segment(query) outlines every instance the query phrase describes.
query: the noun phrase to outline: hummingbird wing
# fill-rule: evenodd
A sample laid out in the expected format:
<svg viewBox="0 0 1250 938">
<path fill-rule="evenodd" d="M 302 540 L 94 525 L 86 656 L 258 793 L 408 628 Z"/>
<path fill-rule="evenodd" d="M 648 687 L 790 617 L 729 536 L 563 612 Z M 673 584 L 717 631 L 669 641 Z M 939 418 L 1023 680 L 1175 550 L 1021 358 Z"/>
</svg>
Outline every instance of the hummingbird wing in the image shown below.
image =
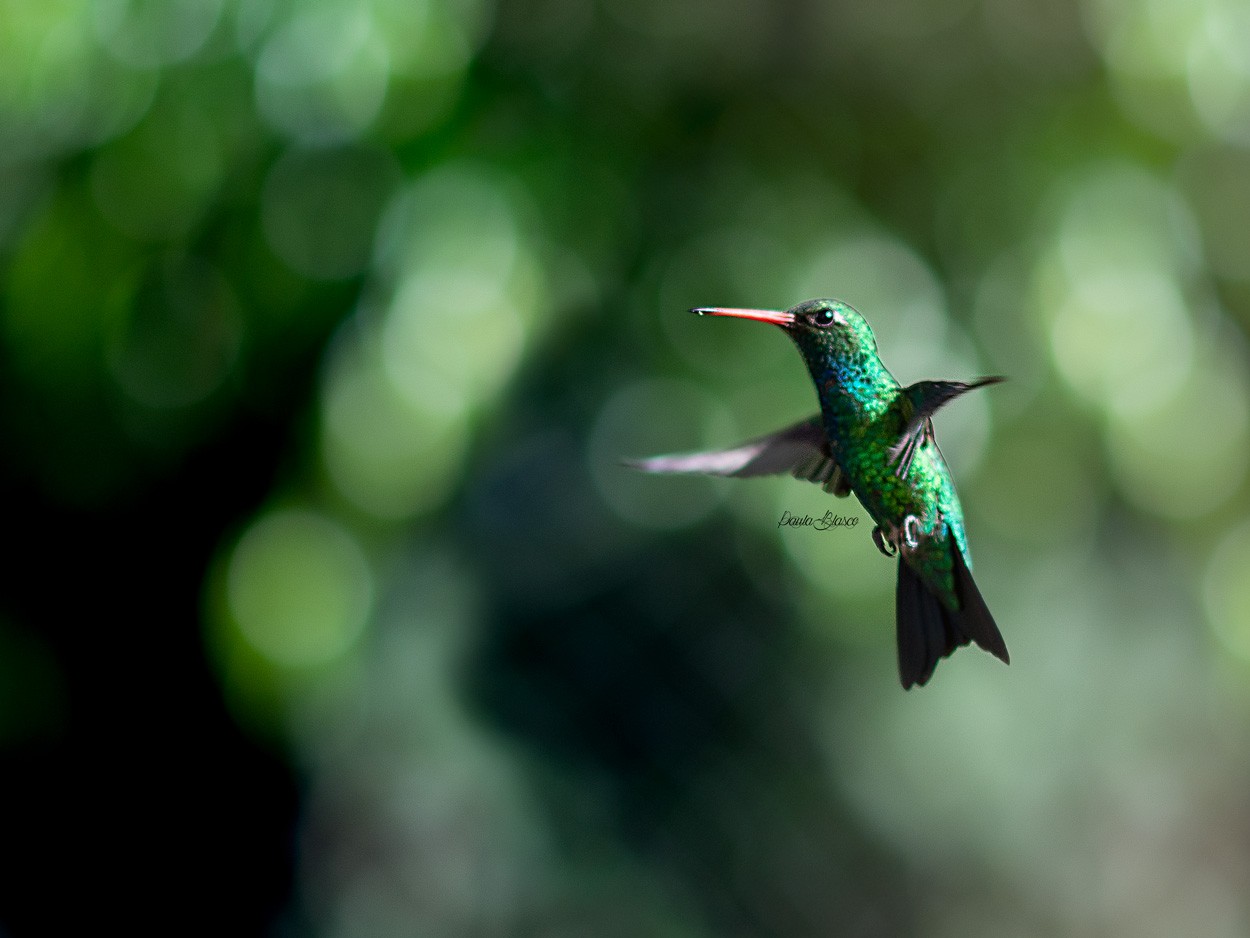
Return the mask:
<svg viewBox="0 0 1250 938">
<path fill-rule="evenodd" d="M 896 621 L 899 673 L 903 687 L 922 686 L 930 679 L 939 660 L 950 655 L 955 649 L 972 642 L 1009 664 L 1009 656 L 1004 640 L 975 583 L 954 537 L 948 530 L 947 545 L 952 557 L 952 569 L 957 609 L 951 610 L 925 582 L 909 562 L 900 556 L 896 592 Z"/>
<path fill-rule="evenodd" d="M 945 404 L 968 391 L 1006 380 L 1000 376 L 991 376 L 969 383 L 945 381 L 920 381 L 905 388 L 902 393 L 909 405 L 909 416 L 898 441 L 889 451 L 890 461 L 896 464 L 895 471 L 900 478 L 906 477 L 917 448 L 925 442 L 932 442 L 934 438 L 931 417 Z"/>
<path fill-rule="evenodd" d="M 839 497 L 845 497 L 850 491 L 850 484 L 838 463 L 824 428 L 822 418 L 818 415 L 786 428 L 727 449 L 624 460 L 624 464 L 649 473 L 697 473 L 721 476 L 747 477 L 788 472 L 796 478 L 820 484 L 825 490 Z"/>
</svg>

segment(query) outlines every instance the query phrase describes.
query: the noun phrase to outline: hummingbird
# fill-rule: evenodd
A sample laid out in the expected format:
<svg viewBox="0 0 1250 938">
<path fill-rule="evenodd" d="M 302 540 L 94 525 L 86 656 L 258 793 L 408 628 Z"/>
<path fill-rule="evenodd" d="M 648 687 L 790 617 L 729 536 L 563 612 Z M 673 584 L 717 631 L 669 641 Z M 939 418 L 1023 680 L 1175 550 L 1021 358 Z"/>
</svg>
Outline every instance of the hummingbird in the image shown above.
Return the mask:
<svg viewBox="0 0 1250 938">
<path fill-rule="evenodd" d="M 872 540 L 883 555 L 898 558 L 896 589 L 896 630 L 899 676 L 904 689 L 927 684 L 940 660 L 970 641 L 1009 664 L 1007 647 L 974 581 L 962 511 L 949 470 L 935 440 L 932 416 L 943 406 L 966 392 L 1004 380 L 999 375 L 971 381 L 920 381 L 903 388 L 879 359 L 874 336 L 865 318 L 850 305 L 835 299 L 812 299 L 784 311 L 700 306 L 691 310 L 696 315 L 740 318 L 778 325 L 789 335 L 803 356 L 818 394 L 820 413 L 778 431 L 727 449 L 628 460 L 626 464 L 650 473 L 693 473 L 745 477 L 787 472 L 841 498 L 853 492 L 873 520 Z"/>
</svg>

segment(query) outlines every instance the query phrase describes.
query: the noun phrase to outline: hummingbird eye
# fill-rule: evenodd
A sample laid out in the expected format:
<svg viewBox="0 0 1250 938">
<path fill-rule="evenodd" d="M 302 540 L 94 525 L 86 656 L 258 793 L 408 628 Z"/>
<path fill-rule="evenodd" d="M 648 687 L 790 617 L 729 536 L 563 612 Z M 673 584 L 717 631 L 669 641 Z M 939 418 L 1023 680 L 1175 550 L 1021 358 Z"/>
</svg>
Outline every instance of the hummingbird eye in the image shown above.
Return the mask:
<svg viewBox="0 0 1250 938">
<path fill-rule="evenodd" d="M 828 308 L 824 308 L 815 313 L 811 319 L 814 325 L 824 328 L 832 325 L 836 318 L 833 310 Z"/>
</svg>

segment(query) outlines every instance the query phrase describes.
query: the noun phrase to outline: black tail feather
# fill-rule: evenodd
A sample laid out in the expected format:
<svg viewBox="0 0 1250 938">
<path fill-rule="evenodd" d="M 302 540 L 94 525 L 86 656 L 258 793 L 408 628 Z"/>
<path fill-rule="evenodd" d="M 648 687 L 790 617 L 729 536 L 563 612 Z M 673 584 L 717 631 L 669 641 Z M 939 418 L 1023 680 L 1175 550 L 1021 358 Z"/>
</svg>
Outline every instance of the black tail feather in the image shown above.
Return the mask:
<svg viewBox="0 0 1250 938">
<path fill-rule="evenodd" d="M 955 591 L 960 607 L 958 611 L 948 609 L 908 563 L 900 557 L 896 593 L 897 638 L 900 679 L 905 690 L 914 685 L 924 686 L 931 677 L 939 660 L 950 655 L 955 649 L 973 642 L 1008 664 L 1009 657 L 1005 643 L 953 539 L 950 546 L 954 560 Z"/>
<path fill-rule="evenodd" d="M 954 574 L 956 594 L 960 604 L 959 617 L 963 633 L 983 649 L 998 658 L 1005 664 L 1010 664 L 1009 654 L 1004 640 L 974 581 L 961 552 L 952 540 L 951 547 L 954 560 Z"/>
</svg>

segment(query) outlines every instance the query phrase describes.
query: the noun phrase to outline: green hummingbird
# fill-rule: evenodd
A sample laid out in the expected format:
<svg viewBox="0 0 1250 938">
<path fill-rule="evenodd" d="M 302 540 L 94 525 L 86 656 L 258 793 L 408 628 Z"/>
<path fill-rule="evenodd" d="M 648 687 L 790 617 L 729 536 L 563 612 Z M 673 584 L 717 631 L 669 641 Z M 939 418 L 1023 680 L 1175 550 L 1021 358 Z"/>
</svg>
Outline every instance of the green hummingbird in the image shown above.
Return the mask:
<svg viewBox="0 0 1250 938">
<path fill-rule="evenodd" d="M 800 349 L 817 390 L 822 413 L 781 430 L 728 449 L 627 461 L 630 466 L 654 473 L 699 473 L 741 477 L 788 472 L 842 498 L 853 491 L 876 524 L 871 534 L 878 549 L 888 557 L 899 556 L 896 590 L 896 622 L 899 673 L 904 689 L 928 682 L 939 660 L 971 641 L 1009 664 L 1007 647 L 972 577 L 962 511 L 948 467 L 936 444 L 931 417 L 946 403 L 968 391 L 1004 380 L 993 376 L 970 382 L 922 381 L 903 388 L 880 361 L 872 331 L 863 316 L 848 304 L 832 299 L 812 299 L 784 311 L 707 307 L 693 308 L 695 314 L 749 319 L 779 325 Z"/>
</svg>

